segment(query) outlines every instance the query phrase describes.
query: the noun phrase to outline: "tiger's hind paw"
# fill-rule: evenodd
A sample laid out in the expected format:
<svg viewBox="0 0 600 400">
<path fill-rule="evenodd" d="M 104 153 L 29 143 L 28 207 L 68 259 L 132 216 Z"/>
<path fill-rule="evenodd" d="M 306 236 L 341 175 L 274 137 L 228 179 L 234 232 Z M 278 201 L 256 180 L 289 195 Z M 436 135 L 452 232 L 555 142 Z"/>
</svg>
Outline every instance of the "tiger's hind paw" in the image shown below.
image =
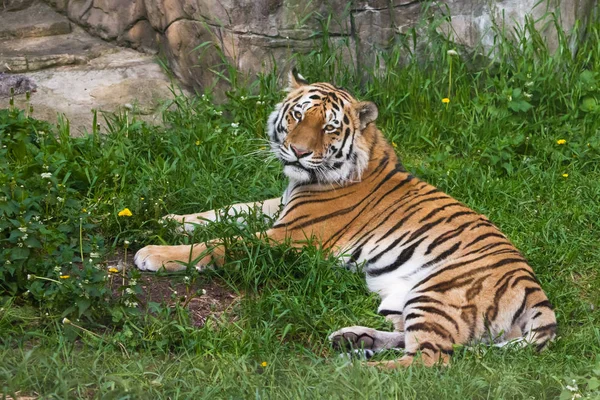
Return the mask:
<svg viewBox="0 0 600 400">
<path fill-rule="evenodd" d="M 367 350 L 372 350 L 375 352 L 388 349 L 400 349 L 404 348 L 404 332 L 387 332 L 375 330 L 376 329 L 360 326 L 353 326 L 340 329 L 329 336 L 333 347 L 339 350 L 354 350 L 358 349 Z"/>
<path fill-rule="evenodd" d="M 374 329 L 360 326 L 349 327 L 343 328 L 333 333 L 329 337 L 329 339 L 335 349 L 340 350 L 365 349 L 373 349 L 373 345 L 375 344 L 375 333 L 378 332 Z"/>
</svg>

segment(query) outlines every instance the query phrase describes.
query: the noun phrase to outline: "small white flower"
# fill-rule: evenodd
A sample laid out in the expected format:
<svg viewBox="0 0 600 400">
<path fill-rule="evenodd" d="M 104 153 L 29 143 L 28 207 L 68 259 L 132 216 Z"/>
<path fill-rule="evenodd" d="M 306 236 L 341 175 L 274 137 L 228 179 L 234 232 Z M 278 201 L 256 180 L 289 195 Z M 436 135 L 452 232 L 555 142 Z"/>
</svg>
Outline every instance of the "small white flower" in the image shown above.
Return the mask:
<svg viewBox="0 0 600 400">
<path fill-rule="evenodd" d="M 23 243 L 21 242 L 20 241 L 17 245 L 19 246 L 17 247 L 23 247 Z"/>
<path fill-rule="evenodd" d="M 125 240 L 124 243 L 124 245 L 128 246 L 130 243 L 130 241 L 129 240 Z"/>
<path fill-rule="evenodd" d="M 23 241 L 27 240 L 28 236 L 28 234 L 24 234 L 21 238 L 22 242 Z"/>
<path fill-rule="evenodd" d="M 66 318 L 63 318 L 62 323 L 66 325 L 67 324 L 71 324 L 71 322 L 68 318 L 64 317 Z"/>
<path fill-rule="evenodd" d="M 202 295 L 206 295 L 207 293 L 205 289 L 202 289 Z"/>
<path fill-rule="evenodd" d="M 91 258 L 99 258 L 100 256 L 101 255 L 97 252 L 91 252 L 90 255 Z"/>
<path fill-rule="evenodd" d="M 534 85 L 534 82 L 533 81 L 529 81 L 525 83 L 526 88 L 527 87 L 530 87 Z"/>
<path fill-rule="evenodd" d="M 566 389 L 572 392 L 576 392 L 578 390 L 578 386 L 575 384 L 574 386 L 566 385 Z"/>
<path fill-rule="evenodd" d="M 52 173 L 48 172 L 45 172 L 40 174 L 43 179 L 50 179 L 52 177 Z"/>
<path fill-rule="evenodd" d="M 185 284 L 189 284 L 191 280 L 192 279 L 188 276 L 185 276 L 183 279 L 183 280 Z"/>
<path fill-rule="evenodd" d="M 135 279 L 131 279 L 130 282 L 130 286 L 136 286 L 137 284 L 137 280 Z"/>
<path fill-rule="evenodd" d="M 55 266 L 54 269 L 55 272 L 60 273 L 61 273 L 61 267 L 59 266 Z"/>
<path fill-rule="evenodd" d="M 235 129 L 239 127 L 239 123 L 231 123 L 231 127 Z"/>
<path fill-rule="evenodd" d="M 512 101 L 512 96 L 510 95 L 509 94 L 508 99 L 509 102 Z"/>
<path fill-rule="evenodd" d="M 126 288 L 125 292 L 127 292 L 125 293 L 131 295 L 135 293 L 131 288 Z"/>
<path fill-rule="evenodd" d="M 24 233 L 27 232 L 27 227 L 23 226 L 21 227 L 19 227 L 18 230 Z"/>
<path fill-rule="evenodd" d="M 35 276 L 31 274 L 27 274 L 27 280 L 31 280 L 35 278 Z"/>
<path fill-rule="evenodd" d="M 452 50 L 448 50 L 447 53 L 448 56 L 458 56 L 458 54 L 455 50 L 451 49 Z"/>
<path fill-rule="evenodd" d="M 57 201 L 59 202 L 63 202 L 64 200 L 64 198 L 60 197 L 57 196 Z"/>
<path fill-rule="evenodd" d="M 528 99 L 528 100 L 532 98 L 532 94 L 526 92 L 522 93 L 524 94 L 524 97 Z"/>
</svg>

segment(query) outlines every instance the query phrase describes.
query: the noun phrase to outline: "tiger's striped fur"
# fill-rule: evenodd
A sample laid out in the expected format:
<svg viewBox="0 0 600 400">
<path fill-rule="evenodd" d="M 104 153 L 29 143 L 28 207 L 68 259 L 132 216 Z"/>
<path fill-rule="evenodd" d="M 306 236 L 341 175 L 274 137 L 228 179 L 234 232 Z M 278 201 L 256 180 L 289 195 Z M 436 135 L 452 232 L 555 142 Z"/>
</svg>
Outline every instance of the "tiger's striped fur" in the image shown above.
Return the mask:
<svg viewBox="0 0 600 400">
<path fill-rule="evenodd" d="M 265 213 L 273 214 L 281 201 L 282 209 L 275 224 L 266 234 L 277 243 L 289 239 L 298 247 L 309 237 L 314 237 L 326 248 L 342 257 L 349 266 L 363 266 L 368 288 L 382 297 L 378 312 L 394 322 L 395 332 L 381 332 L 367 327 L 349 327 L 333 333 L 330 338 L 336 346 L 347 344 L 372 350 L 400 347 L 406 352 L 399 360 L 387 363 L 389 367 L 410 365 L 419 351 L 424 364 L 429 366 L 439 361 L 447 363 L 455 345 L 481 341 L 498 343 L 517 339 L 534 344 L 541 350 L 556 334 L 556 320 L 552 307 L 530 267 L 520 253 L 490 221 L 434 187 L 413 176 L 405 170 L 391 147 L 376 126 L 377 108 L 373 103 L 359 102 L 346 92 L 327 83 L 309 84 L 296 74 L 291 74 L 290 92 L 285 100 L 277 105 L 268 122 L 268 132 L 273 151 L 283 164 L 290 183 L 282 199 L 271 199 L 260 205 Z M 174 260 L 188 260 L 190 246 L 148 246 L 136 254 L 136 264 L 140 269 L 180 268 Z M 224 249 L 212 242 L 212 252 L 198 261 L 199 266 L 222 262 Z M 216 218 L 218 213 L 212 211 L 195 215 L 171 217 L 182 222 Z M 194 259 L 206 250 L 208 245 L 199 244 L 190 249 Z M 253 207 L 253 203 L 232 206 L 235 212 Z"/>
</svg>

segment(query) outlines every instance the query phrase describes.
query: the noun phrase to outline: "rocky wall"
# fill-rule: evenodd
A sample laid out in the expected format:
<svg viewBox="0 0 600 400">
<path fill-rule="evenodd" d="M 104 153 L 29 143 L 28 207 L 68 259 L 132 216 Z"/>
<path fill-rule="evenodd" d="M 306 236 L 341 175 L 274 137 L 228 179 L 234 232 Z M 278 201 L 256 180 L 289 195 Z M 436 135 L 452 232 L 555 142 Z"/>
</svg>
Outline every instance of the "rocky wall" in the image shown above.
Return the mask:
<svg viewBox="0 0 600 400">
<path fill-rule="evenodd" d="M 223 57 L 240 71 L 252 74 L 271 67 L 272 62 L 285 63 L 294 53 L 309 51 L 314 48 L 314 35 L 327 26 L 330 40 L 344 45 L 352 61 L 368 68 L 374 51 L 386 49 L 398 35 L 404 35 L 426 14 L 448 14 L 450 19 L 438 27 L 439 32 L 450 36 L 458 43 L 468 48 L 480 47 L 484 52 L 494 43 L 492 24 L 504 26 L 507 31 L 523 25 L 526 15 L 532 15 L 551 48 L 557 48 L 557 36 L 551 22 L 551 13 L 558 15 L 563 29 L 569 33 L 579 20 L 584 24 L 590 16 L 597 12 L 598 0 L 442 0 L 437 1 L 399 0 L 344 1 L 338 0 L 313 1 L 299 0 L 45 0 L 72 20 L 102 38 L 149 52 L 161 52 L 166 56 L 173 71 L 186 85 L 201 88 L 216 77 L 209 69 L 223 62 Z"/>
</svg>

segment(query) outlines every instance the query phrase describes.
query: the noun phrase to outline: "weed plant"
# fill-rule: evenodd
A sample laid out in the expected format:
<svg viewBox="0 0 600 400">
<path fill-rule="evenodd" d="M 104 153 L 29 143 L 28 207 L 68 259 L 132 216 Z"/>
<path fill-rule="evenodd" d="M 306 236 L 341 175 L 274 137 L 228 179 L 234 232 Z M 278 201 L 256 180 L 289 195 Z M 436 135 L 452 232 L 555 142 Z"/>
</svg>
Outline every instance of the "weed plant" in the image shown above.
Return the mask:
<svg viewBox="0 0 600 400">
<path fill-rule="evenodd" d="M 379 68 L 369 72 L 355 68 L 328 41 L 326 31 L 315 50 L 294 60 L 309 81 L 329 81 L 346 87 L 361 99 L 375 101 L 380 112 L 378 123 L 410 171 L 491 218 L 529 259 L 558 313 L 559 338 L 541 355 L 531 349 L 459 348 L 449 368 L 382 371 L 346 361 L 330 349 L 325 337 L 336 328 L 359 324 L 387 330 L 391 327 L 376 313 L 377 298 L 367 292 L 362 275 L 341 269 L 316 246 L 299 252 L 284 245 L 272 248 L 252 238 L 251 232 L 264 230 L 267 224 L 258 216 L 251 214 L 247 228 L 230 218 L 197 230 L 193 235 L 179 235 L 159 221 L 164 214 L 197 212 L 236 203 L 279 196 L 286 184 L 279 165 L 269 154 L 264 128 L 268 114 L 281 98 L 277 69 L 244 86 L 233 85 L 226 103 L 216 105 L 209 93 L 195 97 L 177 96 L 164 116 L 164 127 L 147 126 L 124 113 L 107 117 L 108 130 L 70 138 L 67 120 L 53 127 L 14 109 L 0 111 L 0 337 L 0 390 L 14 398 L 31 394 L 51 398 L 559 398 L 598 397 L 600 366 L 596 358 L 599 351 L 600 181 L 600 22 L 590 24 L 576 54 L 570 53 L 568 38 L 561 33 L 557 52 L 549 52 L 530 20 L 512 39 L 499 34 L 489 64 L 475 68 L 472 57 L 439 37 L 432 36 L 422 57 L 411 56 L 416 46 L 412 36 L 400 38 L 388 54 L 380 55 Z M 201 329 L 192 325 L 187 309 L 179 303 L 139 305 L 139 272 L 109 270 L 111 257 L 130 258 L 142 245 L 190 243 L 219 237 L 229 244 L 231 256 L 225 268 L 199 275 L 192 269 L 169 278 L 201 285 L 218 279 L 243 297 L 224 317 L 209 319 Z M 123 280 L 119 293 L 109 288 L 111 280 Z"/>
</svg>

